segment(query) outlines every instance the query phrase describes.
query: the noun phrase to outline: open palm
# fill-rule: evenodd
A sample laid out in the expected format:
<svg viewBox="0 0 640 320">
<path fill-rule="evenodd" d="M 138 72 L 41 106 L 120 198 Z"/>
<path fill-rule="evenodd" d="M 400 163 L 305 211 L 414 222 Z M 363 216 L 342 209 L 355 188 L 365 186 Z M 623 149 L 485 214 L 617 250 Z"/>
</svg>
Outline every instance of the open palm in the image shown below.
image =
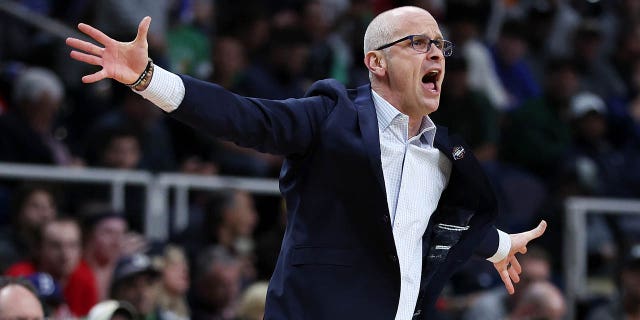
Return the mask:
<svg viewBox="0 0 640 320">
<path fill-rule="evenodd" d="M 148 59 L 148 47 L 147 36 L 151 20 L 151 17 L 145 17 L 139 24 L 137 35 L 133 41 L 129 42 L 119 42 L 109 37 L 99 30 L 89 25 L 82 23 L 78 24 L 78 29 L 102 45 L 102 47 L 89 42 L 74 38 L 66 38 L 66 44 L 76 50 L 71 51 L 70 55 L 73 59 L 93 65 L 100 66 L 103 68 L 92 74 L 84 76 L 81 80 L 85 83 L 91 83 L 99 81 L 106 78 L 111 78 L 119 82 L 126 84 L 130 84 L 136 81 L 147 65 Z"/>
</svg>

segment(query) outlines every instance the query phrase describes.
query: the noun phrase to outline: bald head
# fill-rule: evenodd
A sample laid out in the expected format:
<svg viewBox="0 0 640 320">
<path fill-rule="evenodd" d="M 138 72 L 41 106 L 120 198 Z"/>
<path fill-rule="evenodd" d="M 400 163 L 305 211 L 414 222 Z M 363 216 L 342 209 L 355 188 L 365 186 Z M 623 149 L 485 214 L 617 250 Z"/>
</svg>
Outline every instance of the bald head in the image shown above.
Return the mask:
<svg viewBox="0 0 640 320">
<path fill-rule="evenodd" d="M 402 7 L 396 8 L 384 12 L 375 17 L 368 26 L 364 38 L 364 53 L 374 50 L 383 45 L 406 35 L 401 33 L 408 28 L 404 25 L 410 24 L 414 17 L 424 17 L 426 16 L 435 23 L 435 20 L 429 12 L 421 8 L 412 6 L 406 6 Z"/>
<path fill-rule="evenodd" d="M 42 319 L 44 315 L 42 306 L 35 294 L 24 286 L 19 284 L 10 284 L 0 288 L 0 319 Z"/>
</svg>

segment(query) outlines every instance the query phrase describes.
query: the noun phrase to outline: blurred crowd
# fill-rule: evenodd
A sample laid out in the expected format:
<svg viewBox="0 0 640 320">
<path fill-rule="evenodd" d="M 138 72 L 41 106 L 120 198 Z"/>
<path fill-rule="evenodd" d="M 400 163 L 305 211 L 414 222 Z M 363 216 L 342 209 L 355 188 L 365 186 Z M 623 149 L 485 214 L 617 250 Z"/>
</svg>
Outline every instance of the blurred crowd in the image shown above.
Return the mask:
<svg viewBox="0 0 640 320">
<path fill-rule="evenodd" d="M 89 23 L 120 41 L 133 40 L 139 21 L 146 15 L 153 17 L 148 41 L 153 62 L 171 71 L 214 82 L 241 95 L 272 99 L 302 97 L 311 82 L 332 77 L 353 88 L 369 81 L 363 62 L 362 42 L 365 27 L 378 12 L 400 5 L 416 5 L 431 11 L 447 39 L 455 43 L 454 55 L 446 60 L 446 75 L 439 110 L 431 115 L 435 122 L 463 136 L 483 165 L 499 198 L 498 228 L 511 232 L 533 228 L 541 218 L 550 222 L 547 232 L 522 262 L 525 272 L 514 296 L 507 295 L 490 263 L 471 262 L 453 279 L 438 303 L 439 319 L 562 319 L 565 315 L 563 261 L 564 200 L 571 196 L 640 198 L 640 1 L 630 0 L 231 0 L 12 0 L 40 19 L 62 23 L 72 30 L 80 22 Z M 286 223 L 282 201 L 238 190 L 190 193 L 189 227 L 172 233 L 167 242 L 155 243 L 143 237 L 143 191 L 128 187 L 124 212 L 109 210 L 109 188 L 0 179 L 0 272 L 6 275 L 0 291 L 20 282 L 41 300 L 48 317 L 112 319 L 104 314 L 141 319 L 261 319 L 267 283 L 273 270 Z M 108 81 L 87 85 L 80 83 L 81 76 L 98 70 L 70 60 L 63 38 L 30 22 L 0 10 L 0 162 L 240 176 L 277 178 L 282 159 L 207 137 L 169 117 L 124 86 Z M 593 296 L 579 302 L 577 319 L 640 319 L 640 219 L 628 215 L 594 215 L 588 217 L 589 279 L 598 279 Z"/>
</svg>

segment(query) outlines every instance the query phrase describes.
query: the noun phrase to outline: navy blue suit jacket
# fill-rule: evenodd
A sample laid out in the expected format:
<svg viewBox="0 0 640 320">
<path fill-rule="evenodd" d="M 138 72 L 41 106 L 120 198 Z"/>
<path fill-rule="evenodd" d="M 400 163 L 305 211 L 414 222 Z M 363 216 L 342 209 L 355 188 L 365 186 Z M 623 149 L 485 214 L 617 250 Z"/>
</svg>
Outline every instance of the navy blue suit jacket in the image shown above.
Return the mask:
<svg viewBox="0 0 640 320">
<path fill-rule="evenodd" d="M 276 268 L 270 281 L 267 299 L 265 319 L 393 319 L 397 310 L 400 292 L 400 271 L 390 222 L 382 168 L 377 119 L 369 84 L 350 91 L 334 79 L 315 82 L 303 98 L 278 101 L 242 97 L 231 93 L 216 85 L 183 76 L 186 92 L 182 103 L 172 116 L 212 136 L 233 141 L 242 146 L 285 156 L 280 178 L 280 189 L 286 201 L 288 222 Z M 446 128 L 438 127 L 434 143 L 453 163 L 450 180 L 433 215 L 423 238 L 423 272 L 415 319 L 426 319 L 440 292 L 452 273 L 474 254 L 485 258 L 495 253 L 499 239 L 493 225 L 496 213 L 496 204 L 492 190 L 477 161 L 464 143 L 454 136 L 449 137 Z M 451 153 L 459 145 L 467 150 L 462 159 L 454 160 Z M 445 228 L 443 224 L 469 228 Z"/>
</svg>

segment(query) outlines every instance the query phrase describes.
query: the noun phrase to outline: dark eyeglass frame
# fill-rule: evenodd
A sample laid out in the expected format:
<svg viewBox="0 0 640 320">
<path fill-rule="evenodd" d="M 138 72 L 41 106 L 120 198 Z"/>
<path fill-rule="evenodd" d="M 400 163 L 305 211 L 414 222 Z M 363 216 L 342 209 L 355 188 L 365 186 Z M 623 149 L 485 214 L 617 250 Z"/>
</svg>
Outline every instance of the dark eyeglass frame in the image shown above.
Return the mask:
<svg viewBox="0 0 640 320">
<path fill-rule="evenodd" d="M 381 46 L 374 50 L 382 50 L 390 47 L 401 42 L 406 40 L 410 40 L 411 47 L 416 51 L 422 53 L 428 53 L 433 43 L 438 49 L 442 51 L 444 57 L 450 57 L 453 53 L 454 44 L 450 41 L 442 39 L 431 39 L 423 35 L 409 35 L 402 38 Z M 426 40 L 427 42 L 426 50 L 421 50 L 416 48 L 414 39 L 417 37 L 422 40 Z"/>
</svg>

